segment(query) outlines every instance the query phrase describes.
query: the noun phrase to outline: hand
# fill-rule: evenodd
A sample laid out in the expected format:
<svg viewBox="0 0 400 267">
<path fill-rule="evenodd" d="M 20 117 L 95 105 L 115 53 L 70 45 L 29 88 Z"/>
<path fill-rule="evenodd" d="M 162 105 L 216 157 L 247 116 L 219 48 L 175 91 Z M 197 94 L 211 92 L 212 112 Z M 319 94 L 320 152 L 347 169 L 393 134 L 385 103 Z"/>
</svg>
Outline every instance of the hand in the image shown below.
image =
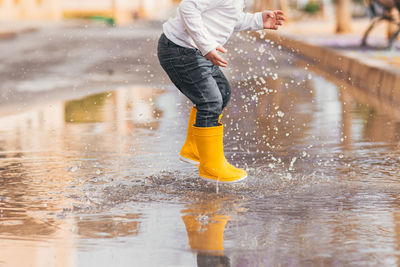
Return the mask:
<svg viewBox="0 0 400 267">
<path fill-rule="evenodd" d="M 262 14 L 263 19 L 263 23 L 264 29 L 268 29 L 277 30 L 279 25 L 280 26 L 283 25 L 283 21 L 285 20 L 284 14 L 281 10 L 278 10 L 274 11 L 264 11 Z"/>
<path fill-rule="evenodd" d="M 218 47 L 211 51 L 207 54 L 206 53 L 205 58 L 209 60 L 213 64 L 217 66 L 223 67 L 227 67 L 227 61 L 226 61 L 219 55 L 217 51 L 221 52 L 222 53 L 226 53 L 227 51 L 224 47 L 220 46 L 218 46 Z"/>
</svg>

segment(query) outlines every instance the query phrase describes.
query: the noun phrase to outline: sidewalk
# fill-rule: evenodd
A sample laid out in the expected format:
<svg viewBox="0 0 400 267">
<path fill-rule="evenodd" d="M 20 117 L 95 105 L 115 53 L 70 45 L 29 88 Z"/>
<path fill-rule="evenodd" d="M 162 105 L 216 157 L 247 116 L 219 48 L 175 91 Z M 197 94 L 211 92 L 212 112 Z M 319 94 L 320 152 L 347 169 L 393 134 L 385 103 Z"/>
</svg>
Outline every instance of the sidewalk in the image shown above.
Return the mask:
<svg viewBox="0 0 400 267">
<path fill-rule="evenodd" d="M 372 96 L 388 101 L 392 105 L 397 107 L 400 103 L 400 43 L 393 45 L 398 49 L 389 50 L 385 49 L 387 42 L 385 35 L 387 26 L 383 23 L 373 30 L 367 41 L 368 47 L 364 49 L 360 47 L 362 36 L 369 25 L 369 20 L 365 19 L 353 21 L 353 33 L 349 34 L 342 34 L 338 35 L 334 34 L 334 21 L 311 21 L 291 23 L 285 26 L 278 32 L 268 32 L 264 38 L 271 40 L 294 52 L 300 57 L 317 65 L 317 67 L 335 76 L 351 85 L 359 88 Z"/>
<path fill-rule="evenodd" d="M 70 20 L 50 21 L 44 21 L 38 20 L 24 21 L 0 22 L 0 41 L 13 38 L 20 34 L 38 31 L 38 30 L 42 29 L 51 28 L 58 28 L 81 27 L 83 24 L 83 20 L 75 19 L 68 19 Z M 99 25 L 103 23 L 99 22 L 92 21 L 86 20 L 84 23 L 92 25 L 97 23 Z"/>
<path fill-rule="evenodd" d="M 34 31 L 37 29 L 31 25 L 27 23 L 15 22 L 11 23 L 7 22 L 1 22 L 0 25 L 0 40 L 9 39 L 16 37 L 18 34 L 26 32 Z"/>
</svg>

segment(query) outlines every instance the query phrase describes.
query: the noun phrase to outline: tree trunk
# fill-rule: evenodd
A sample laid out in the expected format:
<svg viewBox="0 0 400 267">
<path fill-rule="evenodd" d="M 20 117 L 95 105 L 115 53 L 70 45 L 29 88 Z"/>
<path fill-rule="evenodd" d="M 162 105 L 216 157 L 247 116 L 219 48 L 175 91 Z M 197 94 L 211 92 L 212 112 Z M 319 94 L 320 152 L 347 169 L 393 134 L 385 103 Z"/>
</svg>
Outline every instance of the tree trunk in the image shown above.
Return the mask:
<svg viewBox="0 0 400 267">
<path fill-rule="evenodd" d="M 254 0 L 253 9 L 254 12 L 256 12 L 260 10 L 260 0 Z"/>
<path fill-rule="evenodd" d="M 284 12 L 286 20 L 285 21 L 286 23 L 290 22 L 290 9 L 289 5 L 288 0 L 279 0 L 279 5 L 281 10 Z"/>
<path fill-rule="evenodd" d="M 286 23 L 290 21 L 290 10 L 288 0 L 254 0 L 254 4 L 253 6 L 254 12 L 258 12 L 266 10 L 275 10 L 279 8 L 280 9 L 284 12 L 286 20 Z"/>
<path fill-rule="evenodd" d="M 254 11 L 257 12 L 265 10 L 272 10 L 276 9 L 276 1 L 274 0 L 255 0 L 254 3 Z"/>
<path fill-rule="evenodd" d="M 336 13 L 336 33 L 346 33 L 351 32 L 351 13 L 350 9 L 351 5 L 351 1 L 349 0 L 337 0 Z"/>
<path fill-rule="evenodd" d="M 387 29 L 387 36 L 388 40 L 392 38 L 392 37 L 398 29 L 398 25 L 397 24 L 388 22 Z M 399 21 L 399 16 L 400 16 L 399 12 L 396 8 L 392 8 L 391 12 L 391 16 L 393 17 L 395 21 Z"/>
</svg>

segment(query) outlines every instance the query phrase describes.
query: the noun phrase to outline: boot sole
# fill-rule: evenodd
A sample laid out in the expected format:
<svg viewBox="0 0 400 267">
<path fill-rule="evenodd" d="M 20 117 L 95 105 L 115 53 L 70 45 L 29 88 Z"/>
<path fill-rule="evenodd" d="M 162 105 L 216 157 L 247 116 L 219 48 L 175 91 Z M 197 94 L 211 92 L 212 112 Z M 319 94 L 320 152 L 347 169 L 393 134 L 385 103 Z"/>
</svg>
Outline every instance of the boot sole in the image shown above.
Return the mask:
<svg viewBox="0 0 400 267">
<path fill-rule="evenodd" d="M 232 181 L 223 181 L 210 178 L 209 178 L 202 176 L 198 176 L 203 180 L 217 184 L 219 183 L 226 184 L 232 184 L 241 182 L 247 178 L 248 178 L 248 175 L 245 176 L 239 179 Z"/>
<path fill-rule="evenodd" d="M 179 155 L 179 159 L 184 162 L 187 163 L 194 165 L 199 165 L 200 163 L 196 161 L 192 160 L 188 158 L 182 157 L 184 156 Z"/>
</svg>

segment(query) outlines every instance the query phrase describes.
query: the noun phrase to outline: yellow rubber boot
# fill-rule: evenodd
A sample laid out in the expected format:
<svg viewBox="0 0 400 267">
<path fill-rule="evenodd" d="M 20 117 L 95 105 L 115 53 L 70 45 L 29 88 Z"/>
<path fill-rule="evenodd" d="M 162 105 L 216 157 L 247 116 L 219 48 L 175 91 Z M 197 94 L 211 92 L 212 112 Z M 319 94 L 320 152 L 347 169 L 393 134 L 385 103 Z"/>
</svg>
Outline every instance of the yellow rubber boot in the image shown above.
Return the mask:
<svg viewBox="0 0 400 267">
<path fill-rule="evenodd" d="M 241 181 L 247 178 L 247 173 L 243 170 L 235 167 L 228 163 L 224 155 L 223 146 L 223 124 L 219 126 L 213 127 L 197 127 L 193 126 L 193 135 L 196 142 L 200 158 L 199 173 L 201 178 L 205 178 L 211 181 L 225 183 L 232 183 Z"/>
<path fill-rule="evenodd" d="M 193 107 L 192 107 L 190 112 L 188 126 L 187 134 L 185 142 L 180 152 L 179 158 L 183 161 L 191 164 L 198 165 L 200 161 L 199 155 L 196 143 L 193 136 L 192 132 L 192 128 L 196 121 L 197 108 Z M 222 113 L 219 117 L 219 123 L 222 117 Z"/>
<path fill-rule="evenodd" d="M 193 125 L 195 124 L 196 118 L 197 109 L 194 107 L 192 107 L 190 113 L 187 133 L 186 140 L 180 152 L 180 156 L 179 157 L 182 161 L 193 164 L 198 165 L 200 160 L 198 150 L 192 133 Z"/>
</svg>

